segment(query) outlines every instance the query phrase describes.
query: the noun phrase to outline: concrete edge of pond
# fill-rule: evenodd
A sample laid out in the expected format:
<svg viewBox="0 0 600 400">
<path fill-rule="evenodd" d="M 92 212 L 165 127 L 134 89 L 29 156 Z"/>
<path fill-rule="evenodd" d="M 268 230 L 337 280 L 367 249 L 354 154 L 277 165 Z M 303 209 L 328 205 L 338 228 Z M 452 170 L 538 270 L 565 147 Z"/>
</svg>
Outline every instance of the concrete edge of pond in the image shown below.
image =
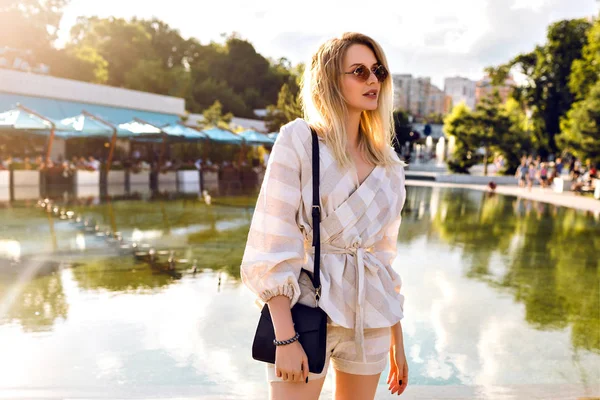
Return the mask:
<svg viewBox="0 0 600 400">
<path fill-rule="evenodd" d="M 412 385 L 408 385 L 407 390 L 399 397 L 404 400 L 423 400 L 427 399 L 448 400 L 468 399 L 473 400 L 531 400 L 535 399 L 570 400 L 597 400 L 600 393 L 600 387 L 596 385 L 567 384 L 477 385 Z M 0 399 L 23 400 L 32 400 L 36 399 L 53 400 L 72 398 L 103 400 L 130 399 L 140 399 L 217 400 L 236 400 L 242 398 L 252 400 L 260 398 L 258 393 L 242 397 L 238 394 L 225 393 L 221 394 L 209 394 L 205 387 L 190 385 L 183 388 L 179 387 L 163 387 L 158 390 L 152 391 L 143 389 L 133 393 L 123 389 L 109 390 L 95 389 L 64 390 L 59 388 L 21 389 L 10 389 L 0 393 Z M 377 389 L 375 400 L 398 398 L 398 395 L 391 395 L 386 386 L 380 384 Z M 331 399 L 332 387 L 326 383 L 319 399 Z"/>
<path fill-rule="evenodd" d="M 531 191 L 527 189 L 511 185 L 498 185 L 494 191 L 499 194 L 514 196 L 521 198 L 577 209 L 585 211 L 590 211 L 600 215 L 600 200 L 571 193 L 556 193 L 550 188 L 533 187 Z M 444 183 L 433 181 L 406 179 L 406 186 L 419 186 L 469 189 L 489 192 L 490 190 L 487 185 Z"/>
</svg>

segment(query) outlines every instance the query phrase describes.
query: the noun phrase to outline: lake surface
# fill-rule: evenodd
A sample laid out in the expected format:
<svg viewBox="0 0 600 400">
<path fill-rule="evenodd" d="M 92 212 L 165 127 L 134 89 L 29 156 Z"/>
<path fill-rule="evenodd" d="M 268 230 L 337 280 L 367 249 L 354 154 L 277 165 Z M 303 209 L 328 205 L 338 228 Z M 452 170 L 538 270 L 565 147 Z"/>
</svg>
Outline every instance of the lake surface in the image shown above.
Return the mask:
<svg viewBox="0 0 600 400">
<path fill-rule="evenodd" d="M 259 314 L 252 295 L 239 281 L 239 267 L 255 201 L 254 196 L 214 198 L 210 207 L 196 197 L 162 196 L 107 202 L 91 199 L 58 204 L 56 216 L 28 202 L 0 206 L 0 343 L 0 398 L 153 398 L 266 399 L 265 366 L 250 359 L 251 342 Z M 404 338 L 410 371 L 409 387 L 402 398 L 470 398 L 493 399 L 571 398 L 600 395 L 600 223 L 597 215 L 520 199 L 461 189 L 408 187 L 394 268 L 402 275 L 405 299 Z M 387 399 L 386 370 L 382 376 L 377 399 Z M 82 220 L 59 219 L 60 211 L 71 211 Z M 322 398 L 330 398 L 332 377 L 329 373 Z M 109 231 L 122 233 L 122 242 L 103 235 Z M 152 268 L 146 253 L 150 251 L 157 255 Z M 133 241 L 139 245 L 135 250 L 125 245 Z M 167 269 L 169 256 L 175 271 Z"/>
</svg>

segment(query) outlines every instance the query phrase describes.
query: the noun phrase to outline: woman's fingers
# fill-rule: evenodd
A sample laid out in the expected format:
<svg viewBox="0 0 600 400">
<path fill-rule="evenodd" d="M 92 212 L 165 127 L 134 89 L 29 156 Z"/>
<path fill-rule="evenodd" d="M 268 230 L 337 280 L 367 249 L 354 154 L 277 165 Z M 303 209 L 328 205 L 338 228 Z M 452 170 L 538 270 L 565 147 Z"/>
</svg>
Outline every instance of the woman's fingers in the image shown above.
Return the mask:
<svg viewBox="0 0 600 400">
<path fill-rule="evenodd" d="M 392 352 L 394 351 L 391 348 L 388 354 L 389 356 L 390 370 L 388 376 L 387 383 L 390 384 L 394 374 L 396 367 L 394 358 Z"/>
<path fill-rule="evenodd" d="M 295 382 L 299 383 L 306 382 L 309 373 L 308 360 L 304 359 L 302 364 L 300 370 L 291 371 L 287 371 L 277 368 L 276 369 L 276 376 L 287 382 Z"/>
<path fill-rule="evenodd" d="M 394 385 L 396 374 L 394 373 L 392 373 L 388 379 L 388 389 L 391 390 Z"/>
<path fill-rule="evenodd" d="M 309 370 L 308 361 L 307 357 L 304 357 L 303 360 L 302 365 L 303 375 L 303 379 L 306 383 L 307 382 L 309 374 Z"/>
</svg>

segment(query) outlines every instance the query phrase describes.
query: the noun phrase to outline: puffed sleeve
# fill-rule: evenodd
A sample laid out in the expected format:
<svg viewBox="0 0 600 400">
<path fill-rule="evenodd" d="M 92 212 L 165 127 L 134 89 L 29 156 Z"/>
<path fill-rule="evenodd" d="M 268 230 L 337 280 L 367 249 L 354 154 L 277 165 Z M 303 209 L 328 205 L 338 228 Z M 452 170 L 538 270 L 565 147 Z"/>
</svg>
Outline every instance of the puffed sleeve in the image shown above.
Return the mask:
<svg viewBox="0 0 600 400">
<path fill-rule="evenodd" d="M 282 127 L 271 152 L 255 208 L 241 265 L 241 277 L 243 282 L 263 303 L 278 295 L 287 296 L 291 301 L 291 306 L 296 304 L 300 295 L 300 289 L 298 281 L 301 270 L 305 262 L 304 239 L 297 222 L 297 218 L 301 201 L 300 158 L 294 144 L 294 131 L 289 124 Z"/>
</svg>

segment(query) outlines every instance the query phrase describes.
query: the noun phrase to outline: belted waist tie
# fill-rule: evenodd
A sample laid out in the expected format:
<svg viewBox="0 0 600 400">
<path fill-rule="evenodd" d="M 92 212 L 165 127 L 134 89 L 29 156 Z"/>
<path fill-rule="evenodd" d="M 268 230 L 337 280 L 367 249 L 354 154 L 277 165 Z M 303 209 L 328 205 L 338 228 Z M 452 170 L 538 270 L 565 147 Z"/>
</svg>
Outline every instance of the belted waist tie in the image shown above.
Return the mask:
<svg viewBox="0 0 600 400">
<path fill-rule="evenodd" d="M 355 332 L 355 342 L 357 349 L 358 360 L 362 360 L 362 362 L 366 362 L 366 356 L 364 346 L 364 314 L 365 292 L 365 266 L 364 262 L 365 252 L 372 252 L 372 247 L 366 248 L 362 246 L 361 238 L 357 238 L 350 247 L 342 248 L 330 245 L 325 243 L 321 244 L 321 254 L 347 254 L 352 255 L 355 259 L 356 290 L 355 309 L 355 322 L 354 326 Z M 314 254 L 314 248 L 310 248 L 312 249 Z"/>
</svg>

